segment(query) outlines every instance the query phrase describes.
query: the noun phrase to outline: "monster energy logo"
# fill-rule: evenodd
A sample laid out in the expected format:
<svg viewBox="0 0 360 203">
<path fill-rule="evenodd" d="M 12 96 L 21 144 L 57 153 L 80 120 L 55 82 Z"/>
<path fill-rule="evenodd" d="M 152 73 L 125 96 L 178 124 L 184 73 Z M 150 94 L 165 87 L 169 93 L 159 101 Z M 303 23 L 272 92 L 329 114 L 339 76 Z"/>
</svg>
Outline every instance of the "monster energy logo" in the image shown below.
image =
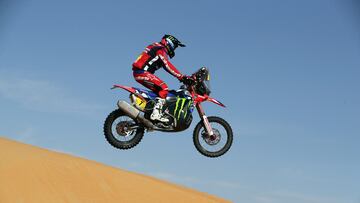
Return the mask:
<svg viewBox="0 0 360 203">
<path fill-rule="evenodd" d="M 180 119 L 181 112 L 183 111 L 184 106 L 187 99 L 185 98 L 177 98 L 177 100 L 174 112 L 174 117 L 176 117 L 176 113 L 178 112 L 177 119 Z M 190 100 L 187 105 L 186 108 L 185 114 L 184 117 L 188 116 L 187 115 L 188 110 L 191 104 L 192 104 L 192 100 Z"/>
</svg>

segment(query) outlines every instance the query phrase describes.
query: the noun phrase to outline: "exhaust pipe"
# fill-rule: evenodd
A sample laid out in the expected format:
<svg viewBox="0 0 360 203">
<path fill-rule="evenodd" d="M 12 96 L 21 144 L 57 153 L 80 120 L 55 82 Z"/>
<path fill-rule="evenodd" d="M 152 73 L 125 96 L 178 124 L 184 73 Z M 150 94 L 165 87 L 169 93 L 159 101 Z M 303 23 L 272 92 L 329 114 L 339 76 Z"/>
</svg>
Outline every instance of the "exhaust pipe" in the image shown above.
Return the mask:
<svg viewBox="0 0 360 203">
<path fill-rule="evenodd" d="M 143 124 L 148 128 L 150 129 L 154 129 L 155 126 L 152 123 L 152 122 L 145 118 L 144 117 L 141 113 L 140 115 L 140 111 L 125 101 L 121 101 L 119 100 L 117 104 L 119 108 L 120 109 L 125 112 L 125 114 L 132 118 L 133 119 Z"/>
</svg>

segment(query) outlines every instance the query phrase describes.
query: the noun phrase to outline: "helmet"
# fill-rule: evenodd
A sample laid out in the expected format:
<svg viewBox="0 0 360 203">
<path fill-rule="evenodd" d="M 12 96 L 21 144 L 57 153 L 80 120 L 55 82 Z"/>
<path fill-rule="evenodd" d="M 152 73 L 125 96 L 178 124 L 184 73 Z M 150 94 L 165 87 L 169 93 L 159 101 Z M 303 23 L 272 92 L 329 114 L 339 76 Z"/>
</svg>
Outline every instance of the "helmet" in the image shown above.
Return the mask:
<svg viewBox="0 0 360 203">
<path fill-rule="evenodd" d="M 172 58 L 175 56 L 175 50 L 178 46 L 183 47 L 185 47 L 185 45 L 181 43 L 178 39 L 171 35 L 165 34 L 162 38 L 161 42 L 160 43 L 164 45 L 166 47 L 167 53 L 171 59 Z"/>
</svg>

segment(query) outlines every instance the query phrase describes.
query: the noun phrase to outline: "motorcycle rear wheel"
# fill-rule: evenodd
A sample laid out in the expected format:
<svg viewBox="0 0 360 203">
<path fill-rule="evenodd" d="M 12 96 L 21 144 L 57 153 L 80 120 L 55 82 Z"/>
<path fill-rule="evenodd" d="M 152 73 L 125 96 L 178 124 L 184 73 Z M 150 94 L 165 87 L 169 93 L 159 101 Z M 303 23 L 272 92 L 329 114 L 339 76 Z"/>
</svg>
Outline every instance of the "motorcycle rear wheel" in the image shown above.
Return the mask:
<svg viewBox="0 0 360 203">
<path fill-rule="evenodd" d="M 138 123 L 132 119 L 125 114 L 122 110 L 116 109 L 108 115 L 105 121 L 103 129 L 106 140 L 114 147 L 120 149 L 126 150 L 134 147 L 140 142 L 143 137 L 144 133 L 144 127 L 139 127 L 135 129 L 130 130 L 126 129 L 131 125 L 135 125 Z M 126 139 L 126 137 L 130 137 L 130 139 Z M 118 123 L 117 120 L 121 120 Z"/>
<path fill-rule="evenodd" d="M 202 155 L 213 158 L 218 157 L 226 153 L 230 148 L 232 144 L 233 140 L 233 133 L 230 125 L 223 119 L 219 117 L 209 116 L 208 120 L 213 129 L 215 135 L 214 137 L 210 137 L 206 132 L 204 124 L 201 120 L 196 126 L 193 133 L 193 141 L 196 148 Z M 206 149 L 206 147 L 215 148 L 220 142 L 226 138 L 224 145 L 224 146 L 219 149 L 214 150 L 214 151 Z M 222 135 L 218 129 L 214 127 L 214 123 L 220 125 L 218 126 L 223 128 L 223 132 L 225 132 Z M 205 143 L 200 143 L 203 141 Z"/>
</svg>

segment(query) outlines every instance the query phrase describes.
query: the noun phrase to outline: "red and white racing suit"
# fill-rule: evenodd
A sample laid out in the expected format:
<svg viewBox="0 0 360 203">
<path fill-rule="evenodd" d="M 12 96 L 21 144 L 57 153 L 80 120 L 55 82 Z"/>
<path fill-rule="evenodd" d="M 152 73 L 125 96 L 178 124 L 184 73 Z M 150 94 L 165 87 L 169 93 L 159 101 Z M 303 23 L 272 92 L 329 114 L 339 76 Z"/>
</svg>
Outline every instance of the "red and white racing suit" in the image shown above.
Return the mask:
<svg viewBox="0 0 360 203">
<path fill-rule="evenodd" d="M 165 99 L 168 93 L 168 87 L 166 83 L 161 80 L 161 79 L 154 75 L 155 71 L 162 67 L 168 72 L 178 79 L 180 80 L 183 76 L 176 68 L 173 64 L 171 64 L 168 58 L 165 46 L 160 43 L 154 43 L 146 47 L 146 48 L 139 56 L 133 64 L 133 75 L 136 81 L 158 94 L 161 98 Z"/>
</svg>

